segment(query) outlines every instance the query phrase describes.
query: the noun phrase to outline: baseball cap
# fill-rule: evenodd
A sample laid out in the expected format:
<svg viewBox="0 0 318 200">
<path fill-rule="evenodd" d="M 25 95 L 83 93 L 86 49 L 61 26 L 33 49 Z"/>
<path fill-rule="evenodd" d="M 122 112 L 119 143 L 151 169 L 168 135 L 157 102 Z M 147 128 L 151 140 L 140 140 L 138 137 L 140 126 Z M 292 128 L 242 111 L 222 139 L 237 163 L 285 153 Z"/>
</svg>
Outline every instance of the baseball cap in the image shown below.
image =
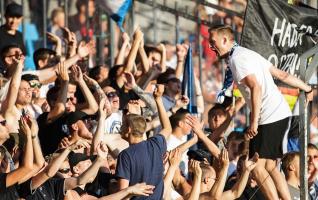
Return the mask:
<svg viewBox="0 0 318 200">
<path fill-rule="evenodd" d="M 79 163 L 79 162 L 89 160 L 94 161 L 96 157 L 96 155 L 91 156 L 87 156 L 86 154 L 81 153 L 77 153 L 71 152 L 68 157 L 70 166 L 71 169 Z"/>
<path fill-rule="evenodd" d="M 84 119 L 87 115 L 87 114 L 81 111 L 74 111 L 76 112 L 72 112 L 67 115 L 66 119 L 66 123 L 67 125 L 71 125 L 75 123 L 79 120 L 80 120 Z"/>
<path fill-rule="evenodd" d="M 5 16 L 12 17 L 22 17 L 23 15 L 23 10 L 22 6 L 14 2 L 9 4 L 8 4 L 5 11 Z"/>
</svg>

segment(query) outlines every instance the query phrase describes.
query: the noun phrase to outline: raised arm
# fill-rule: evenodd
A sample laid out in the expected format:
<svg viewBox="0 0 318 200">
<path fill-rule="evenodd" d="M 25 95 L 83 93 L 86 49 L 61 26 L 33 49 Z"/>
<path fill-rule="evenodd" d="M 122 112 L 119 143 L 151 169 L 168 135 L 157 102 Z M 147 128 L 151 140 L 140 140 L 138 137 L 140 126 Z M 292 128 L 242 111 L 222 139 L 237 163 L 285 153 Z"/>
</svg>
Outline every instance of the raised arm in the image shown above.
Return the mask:
<svg viewBox="0 0 318 200">
<path fill-rule="evenodd" d="M 143 38 L 143 34 L 139 27 L 138 27 L 135 32 L 134 35 L 134 40 L 132 44 L 132 47 L 130 51 L 127 59 L 127 63 L 126 63 L 124 71 L 127 72 L 131 72 L 134 65 L 138 50 L 140 43 Z"/>
<path fill-rule="evenodd" d="M 22 56 L 18 59 L 17 60 L 14 56 L 13 59 L 15 63 L 15 70 L 12 76 L 9 87 L 8 93 L 1 107 L 1 111 L 6 119 L 7 120 L 12 118 L 9 118 L 13 115 L 15 115 L 14 107 L 16 102 L 21 80 L 22 71 L 24 67 L 24 62 L 25 58 L 26 57 Z"/>
<path fill-rule="evenodd" d="M 166 65 L 166 49 L 164 44 L 159 44 L 157 48 L 158 48 L 158 49 L 161 53 L 161 63 L 160 61 L 161 72 L 165 72 L 167 68 Z"/>
<path fill-rule="evenodd" d="M 177 44 L 176 47 L 177 60 L 176 73 L 175 71 L 176 77 L 180 79 L 183 73 L 184 69 L 184 63 L 187 52 L 188 46 L 185 44 Z"/>
<path fill-rule="evenodd" d="M 224 188 L 226 181 L 229 164 L 229 160 L 228 153 L 226 149 L 223 149 L 219 157 L 220 167 L 221 167 L 219 172 L 217 176 L 217 180 L 216 181 L 211 189 L 208 194 L 212 199 L 221 199 L 221 198 Z"/>
<path fill-rule="evenodd" d="M 99 200 L 108 200 L 123 199 L 135 196 L 151 196 L 149 195 L 153 194 L 153 190 L 155 187 L 151 185 L 147 185 L 144 183 L 140 183 L 132 186 L 130 186 L 116 193 L 106 196 L 99 198 Z"/>
<path fill-rule="evenodd" d="M 130 41 L 129 35 L 125 32 L 123 32 L 122 35 L 122 41 L 123 39 L 122 45 L 116 59 L 115 64 L 117 65 L 121 65 L 125 63 L 125 56 L 126 50 L 129 46 L 130 45 L 129 41 Z"/>
<path fill-rule="evenodd" d="M 108 99 L 104 98 L 100 100 L 99 107 L 99 116 L 97 129 L 93 138 L 92 146 L 91 150 L 91 154 L 97 150 L 97 147 L 99 143 L 103 141 L 104 137 L 105 125 L 105 120 L 107 116 L 106 103 L 107 100 L 108 102 Z"/>
<path fill-rule="evenodd" d="M 55 44 L 55 51 L 57 56 L 62 56 L 62 42 L 60 38 L 56 35 L 52 33 L 48 32 L 47 31 L 47 36 L 49 40 Z"/>
<path fill-rule="evenodd" d="M 78 48 L 78 53 L 64 61 L 62 61 L 66 67 L 66 68 L 70 68 L 71 66 L 75 64 L 81 59 L 87 56 L 92 52 L 94 51 L 95 45 L 93 41 L 92 41 L 86 44 L 82 43 L 81 43 Z M 49 83 L 56 78 L 56 72 L 58 68 L 59 64 L 57 64 L 57 65 L 37 71 L 41 83 Z"/>
<path fill-rule="evenodd" d="M 47 117 L 47 122 L 50 123 L 52 122 L 64 114 L 65 110 L 65 106 L 67 98 L 67 94 L 69 81 L 69 77 L 67 69 L 64 62 L 63 62 L 58 65 L 58 67 L 57 72 L 58 76 L 61 81 L 61 85 L 59 90 L 58 97 L 54 105 L 54 106 L 49 113 Z"/>
<path fill-rule="evenodd" d="M 257 77 L 253 74 L 246 76 L 242 81 L 243 85 L 244 84 L 250 89 L 251 93 L 251 119 L 250 126 L 247 131 L 247 134 L 250 139 L 257 135 L 258 121 L 260 116 L 261 102 L 261 95 L 262 89 L 256 78 Z"/>
<path fill-rule="evenodd" d="M 68 28 L 64 27 L 63 29 L 65 34 L 65 38 L 67 41 L 67 53 L 66 58 L 69 58 L 75 55 L 76 55 L 77 42 L 76 35 L 75 33 L 70 31 Z"/>
<path fill-rule="evenodd" d="M 172 128 L 168 117 L 166 112 L 162 101 L 162 97 L 164 90 L 164 85 L 159 84 L 158 83 L 153 95 L 155 99 L 159 115 L 160 121 L 162 126 L 162 130 L 159 132 L 165 137 L 166 141 L 169 137 L 172 131 Z"/>
<path fill-rule="evenodd" d="M 72 66 L 71 70 L 74 77 L 74 79 L 78 84 L 82 92 L 87 104 L 84 108 L 81 109 L 81 111 L 87 113 L 85 114 L 91 115 L 96 113 L 98 109 L 98 105 L 94 97 L 83 78 L 83 74 L 79 66 L 75 65 L 77 66 Z"/>
<path fill-rule="evenodd" d="M 198 136 L 198 138 L 202 140 L 202 141 L 208 149 L 211 154 L 215 157 L 218 158 L 220 153 L 220 151 L 216 145 L 206 136 L 202 129 L 202 125 L 198 119 L 192 116 L 188 116 L 185 118 L 189 121 L 187 121 L 192 128 L 193 132 Z"/>
<path fill-rule="evenodd" d="M 171 190 L 172 186 L 172 181 L 175 173 L 178 168 L 182 158 L 182 153 L 179 148 L 176 148 L 169 152 L 169 156 L 168 160 L 170 165 L 165 175 L 164 180 L 164 192 L 163 199 L 166 200 L 170 199 Z"/>
<path fill-rule="evenodd" d="M 191 170 L 194 174 L 194 176 L 193 185 L 191 191 L 187 200 L 198 200 L 200 195 L 200 189 L 202 173 L 202 170 L 200 166 L 200 162 L 199 161 L 191 160 L 189 166 L 190 164 L 190 172 Z"/>
<path fill-rule="evenodd" d="M 150 65 L 149 62 L 147 55 L 144 48 L 144 38 L 142 38 L 142 39 L 139 46 L 138 53 L 140 57 L 141 61 L 142 68 L 143 74 L 147 73 L 149 70 Z"/>
<path fill-rule="evenodd" d="M 20 184 L 24 182 L 26 177 L 31 170 L 32 172 L 33 164 L 33 154 L 32 139 L 32 135 L 30 127 L 28 126 L 27 119 L 23 117 L 22 117 L 19 122 L 20 128 L 20 134 L 24 134 L 23 135 L 25 139 L 25 144 L 23 154 L 23 159 L 20 165 L 17 169 L 13 171 L 8 173 L 6 177 L 6 186 L 7 188 L 18 183 Z"/>
<path fill-rule="evenodd" d="M 248 156 L 246 156 L 246 158 L 244 162 L 243 174 L 241 175 L 239 179 L 232 188 L 233 189 L 223 192 L 221 200 L 222 199 L 238 199 L 242 194 L 245 188 L 248 181 L 250 172 L 254 169 L 258 160 L 258 154 L 255 154 L 253 158 L 250 160 L 248 160 Z"/>
</svg>

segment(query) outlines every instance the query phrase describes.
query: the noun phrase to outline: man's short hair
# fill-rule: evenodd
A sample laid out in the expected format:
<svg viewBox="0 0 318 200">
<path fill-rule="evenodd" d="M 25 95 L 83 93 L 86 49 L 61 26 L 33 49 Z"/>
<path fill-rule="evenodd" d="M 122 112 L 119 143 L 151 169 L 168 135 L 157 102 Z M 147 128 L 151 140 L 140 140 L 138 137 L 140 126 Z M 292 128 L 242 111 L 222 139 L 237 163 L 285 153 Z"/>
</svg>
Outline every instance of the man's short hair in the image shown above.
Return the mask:
<svg viewBox="0 0 318 200">
<path fill-rule="evenodd" d="M 20 46 L 18 44 L 14 43 L 11 44 L 6 46 L 2 48 L 0 53 L 1 59 L 2 63 L 3 62 L 5 61 L 5 57 L 8 52 L 13 48 L 17 48 L 21 49 L 22 52 L 22 50 Z"/>
<path fill-rule="evenodd" d="M 127 127 L 129 127 L 131 130 L 132 135 L 138 137 L 142 137 L 143 135 L 146 130 L 146 120 L 142 116 L 135 114 L 128 114 L 127 116 L 126 114 L 125 120 Z"/>
<path fill-rule="evenodd" d="M 170 122 L 173 130 L 178 127 L 179 122 L 185 118 L 188 113 L 189 115 L 189 111 L 186 109 L 180 108 L 182 109 L 179 109 L 176 113 L 171 116 L 170 116 L 169 120 L 170 118 Z"/>
<path fill-rule="evenodd" d="M 317 151 L 318 151 L 318 150 L 317 146 L 311 143 L 308 143 L 307 148 L 308 149 L 313 149 Z"/>
<path fill-rule="evenodd" d="M 59 7 L 57 8 L 56 8 L 52 11 L 51 16 L 51 21 L 55 21 L 54 20 L 57 16 L 58 14 L 63 13 L 64 15 L 64 9 L 60 7 Z"/>
<path fill-rule="evenodd" d="M 38 69 L 41 67 L 38 65 L 38 61 L 40 60 L 44 60 L 48 58 L 49 58 L 50 55 L 54 55 L 55 57 L 56 53 L 54 50 L 53 50 L 46 48 L 40 48 L 36 50 L 33 55 L 33 60 L 37 70 Z"/>
<path fill-rule="evenodd" d="M 211 26 L 209 29 L 209 33 L 213 31 L 214 31 L 221 35 L 226 35 L 232 40 L 234 40 L 234 32 L 231 26 L 222 24 L 218 24 Z"/>
<path fill-rule="evenodd" d="M 225 115 L 226 111 L 224 105 L 220 104 L 218 104 L 218 103 L 214 105 L 208 112 L 208 120 L 209 122 L 214 115 L 216 110 L 222 110 L 224 113 Z"/>
<path fill-rule="evenodd" d="M 55 103 L 58 98 L 59 94 L 59 87 L 55 86 L 51 88 L 50 88 L 47 93 L 46 96 L 46 98 L 48 103 L 51 108 L 52 110 Z"/>
<path fill-rule="evenodd" d="M 288 171 L 289 171 L 288 169 L 291 163 L 292 163 L 296 156 L 300 157 L 298 156 L 300 156 L 299 152 L 289 152 L 285 154 L 282 159 L 282 163 L 281 168 L 283 171 L 286 177 L 287 175 L 288 177 Z"/>
<path fill-rule="evenodd" d="M 167 68 L 167 70 L 165 72 L 160 74 L 157 79 L 157 83 L 160 84 L 167 84 L 172 74 L 173 75 L 174 75 L 175 78 L 175 70 L 172 68 Z"/>
</svg>

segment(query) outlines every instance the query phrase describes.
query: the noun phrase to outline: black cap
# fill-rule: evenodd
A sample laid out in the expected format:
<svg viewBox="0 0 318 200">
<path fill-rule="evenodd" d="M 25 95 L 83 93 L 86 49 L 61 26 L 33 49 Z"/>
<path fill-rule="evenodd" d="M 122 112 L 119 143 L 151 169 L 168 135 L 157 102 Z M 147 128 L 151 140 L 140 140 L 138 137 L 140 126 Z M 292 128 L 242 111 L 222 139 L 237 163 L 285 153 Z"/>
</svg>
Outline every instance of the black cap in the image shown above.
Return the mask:
<svg viewBox="0 0 318 200">
<path fill-rule="evenodd" d="M 67 115 L 66 119 L 66 123 L 67 125 L 71 125 L 75 123 L 79 120 L 80 120 L 84 119 L 87 115 L 87 114 L 81 111 L 74 111 L 76 112 L 72 112 Z"/>
<path fill-rule="evenodd" d="M 22 17 L 23 15 L 23 10 L 22 6 L 14 2 L 9 4 L 8 4 L 5 11 L 5 16 L 10 17 Z"/>
<path fill-rule="evenodd" d="M 77 153 L 71 152 L 68 157 L 70 166 L 71 169 L 79 163 L 79 162 L 89 160 L 94 161 L 96 157 L 97 156 L 88 156 L 85 154 L 81 153 Z"/>
</svg>

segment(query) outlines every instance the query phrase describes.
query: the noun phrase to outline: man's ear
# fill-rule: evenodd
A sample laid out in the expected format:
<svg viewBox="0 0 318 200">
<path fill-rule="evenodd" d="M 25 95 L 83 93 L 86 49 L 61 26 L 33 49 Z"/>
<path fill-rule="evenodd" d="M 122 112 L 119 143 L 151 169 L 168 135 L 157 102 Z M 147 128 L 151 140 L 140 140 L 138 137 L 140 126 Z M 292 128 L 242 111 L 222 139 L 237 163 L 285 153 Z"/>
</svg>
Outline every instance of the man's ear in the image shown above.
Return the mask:
<svg viewBox="0 0 318 200">
<path fill-rule="evenodd" d="M 44 61 L 42 60 L 38 60 L 38 66 L 41 67 L 39 68 L 44 67 Z"/>
<path fill-rule="evenodd" d="M 6 64 L 11 65 L 12 63 L 12 58 L 8 57 L 5 57 L 4 60 Z"/>
<path fill-rule="evenodd" d="M 76 131 L 78 131 L 78 127 L 77 123 L 75 123 L 71 125 L 71 128 Z"/>
</svg>

